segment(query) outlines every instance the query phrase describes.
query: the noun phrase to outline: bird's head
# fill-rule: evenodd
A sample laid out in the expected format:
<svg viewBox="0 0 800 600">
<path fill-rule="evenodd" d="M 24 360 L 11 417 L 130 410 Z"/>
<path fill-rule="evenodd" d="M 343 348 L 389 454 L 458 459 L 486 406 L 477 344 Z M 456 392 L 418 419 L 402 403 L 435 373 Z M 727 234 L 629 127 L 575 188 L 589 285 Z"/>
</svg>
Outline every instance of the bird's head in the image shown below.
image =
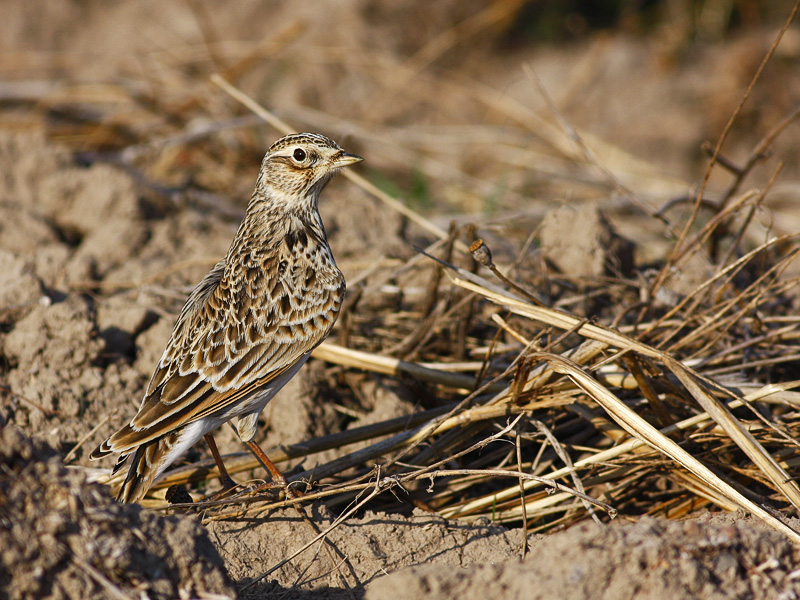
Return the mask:
<svg viewBox="0 0 800 600">
<path fill-rule="evenodd" d="M 263 160 L 256 187 L 254 198 L 264 200 L 274 208 L 283 206 L 287 209 L 301 209 L 315 208 L 319 193 L 335 173 L 343 167 L 362 161 L 362 157 L 347 153 L 334 141 L 322 135 L 310 133 L 301 133 L 286 136 L 278 140 L 270 147 Z"/>
</svg>

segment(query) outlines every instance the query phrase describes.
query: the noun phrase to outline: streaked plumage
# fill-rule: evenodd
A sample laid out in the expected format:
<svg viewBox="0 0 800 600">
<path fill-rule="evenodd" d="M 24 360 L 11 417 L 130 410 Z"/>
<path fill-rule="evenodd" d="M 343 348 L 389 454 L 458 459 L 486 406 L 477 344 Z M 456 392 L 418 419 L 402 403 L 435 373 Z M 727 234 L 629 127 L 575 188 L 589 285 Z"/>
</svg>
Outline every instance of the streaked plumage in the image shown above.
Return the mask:
<svg viewBox="0 0 800 600">
<path fill-rule="evenodd" d="M 345 292 L 345 281 L 334 260 L 317 207 L 320 192 L 338 169 L 363 159 L 344 152 L 334 141 L 317 134 L 294 134 L 276 141 L 266 153 L 246 215 L 226 255 L 194 289 L 179 315 L 171 337 L 148 386 L 139 411 L 128 424 L 104 442 L 91 455 L 92 460 L 116 452 L 121 453 L 115 472 L 131 457 L 129 472 L 117 496 L 123 502 L 140 500 L 157 476 L 197 441 L 236 416 L 238 433 L 244 442 L 251 442 L 256 434 L 258 416 L 269 400 L 290 380 L 334 326 Z"/>
</svg>

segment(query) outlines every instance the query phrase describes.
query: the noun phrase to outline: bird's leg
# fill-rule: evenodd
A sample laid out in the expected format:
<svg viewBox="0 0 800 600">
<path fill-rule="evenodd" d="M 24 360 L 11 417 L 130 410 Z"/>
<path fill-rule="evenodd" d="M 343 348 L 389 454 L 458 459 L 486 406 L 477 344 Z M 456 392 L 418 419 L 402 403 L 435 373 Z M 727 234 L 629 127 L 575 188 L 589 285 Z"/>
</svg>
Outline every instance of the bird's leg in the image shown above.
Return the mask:
<svg viewBox="0 0 800 600">
<path fill-rule="evenodd" d="M 225 467 L 215 442 L 213 434 L 209 433 L 204 436 L 219 471 L 220 475 L 220 480 L 223 487 L 223 491 L 227 491 L 237 486 L 236 482 L 230 477 Z"/>
<path fill-rule="evenodd" d="M 270 474 L 274 483 L 286 490 L 287 497 L 294 498 L 301 496 L 303 494 L 289 487 L 285 478 L 283 475 L 263 451 L 258 444 L 253 441 L 245 442 L 252 452 Z M 268 486 L 260 486 L 255 491 L 263 489 Z"/>
</svg>

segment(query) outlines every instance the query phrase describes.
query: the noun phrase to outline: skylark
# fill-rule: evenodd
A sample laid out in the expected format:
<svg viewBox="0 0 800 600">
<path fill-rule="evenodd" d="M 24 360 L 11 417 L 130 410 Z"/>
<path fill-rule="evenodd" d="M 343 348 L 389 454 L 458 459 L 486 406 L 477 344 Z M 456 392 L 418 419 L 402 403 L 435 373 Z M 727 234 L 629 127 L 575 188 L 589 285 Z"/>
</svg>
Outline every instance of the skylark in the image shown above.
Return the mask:
<svg viewBox="0 0 800 600">
<path fill-rule="evenodd" d="M 248 209 L 227 253 L 192 292 L 177 319 L 170 340 L 151 379 L 138 412 L 131 421 L 92 452 L 92 460 L 116 452 L 121 454 L 114 473 L 130 458 L 130 467 L 116 498 L 124 502 L 140 501 L 159 474 L 204 436 L 217 463 L 224 486 L 232 484 L 215 445 L 211 432 L 236 417 L 238 434 L 271 473 L 273 479 L 285 486 L 285 480 L 254 441 L 259 414 L 272 397 L 293 377 L 334 326 L 345 292 L 345 280 L 334 260 L 318 209 L 319 194 L 337 170 L 364 159 L 343 151 L 334 141 L 321 135 L 306 133 L 286 136 L 273 144 L 265 155 Z"/>
</svg>

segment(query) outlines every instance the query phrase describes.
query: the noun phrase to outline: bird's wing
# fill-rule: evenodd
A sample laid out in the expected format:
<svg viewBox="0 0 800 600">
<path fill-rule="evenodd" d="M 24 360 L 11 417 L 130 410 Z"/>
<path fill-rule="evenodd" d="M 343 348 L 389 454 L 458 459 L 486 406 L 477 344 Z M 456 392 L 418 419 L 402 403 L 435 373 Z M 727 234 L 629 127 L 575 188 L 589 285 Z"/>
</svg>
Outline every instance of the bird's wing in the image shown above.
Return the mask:
<svg viewBox="0 0 800 600">
<path fill-rule="evenodd" d="M 129 424 L 107 441 L 114 451 L 125 452 L 177 428 L 217 412 L 245 398 L 289 369 L 323 340 L 335 322 L 344 293 L 344 281 L 334 268 L 336 276 L 322 275 L 308 263 L 292 260 L 291 252 L 276 252 L 270 257 L 253 257 L 234 272 L 221 261 L 194 290 L 179 317 L 168 345 L 151 380 L 139 411 Z"/>
</svg>

